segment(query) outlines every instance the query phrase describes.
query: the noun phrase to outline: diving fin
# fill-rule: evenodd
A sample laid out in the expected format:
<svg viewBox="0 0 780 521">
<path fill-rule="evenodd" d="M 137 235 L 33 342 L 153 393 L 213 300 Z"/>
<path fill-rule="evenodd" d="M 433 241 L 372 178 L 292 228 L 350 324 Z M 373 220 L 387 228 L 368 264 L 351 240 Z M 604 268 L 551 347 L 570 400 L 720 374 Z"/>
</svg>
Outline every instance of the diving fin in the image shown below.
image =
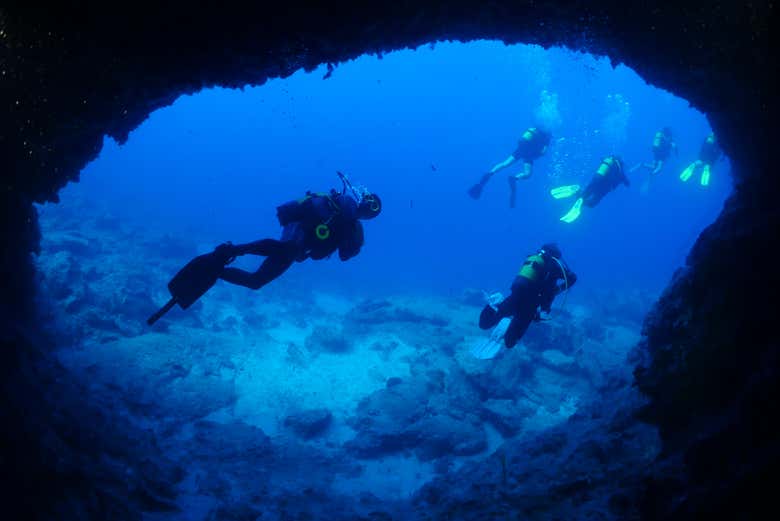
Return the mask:
<svg viewBox="0 0 780 521">
<path fill-rule="evenodd" d="M 688 181 L 693 174 L 697 164 L 698 163 L 694 162 L 689 165 L 680 175 L 680 179 L 684 182 Z"/>
<path fill-rule="evenodd" d="M 552 196 L 556 199 L 561 199 L 570 197 L 577 193 L 580 189 L 580 185 L 575 184 L 573 185 L 562 186 L 552 189 L 550 192 Z"/>
<path fill-rule="evenodd" d="M 147 320 L 147 325 L 152 325 L 177 303 L 182 309 L 187 309 L 215 284 L 225 265 L 230 263 L 235 258 L 226 255 L 223 248 L 218 248 L 212 252 L 196 257 L 183 267 L 171 280 L 168 284 L 168 288 L 171 298 L 162 308 Z"/>
<path fill-rule="evenodd" d="M 489 338 L 479 341 L 473 345 L 470 351 L 475 358 L 484 360 L 493 358 L 497 355 L 504 343 L 504 336 L 511 322 L 511 318 L 502 318 L 492 331 Z"/>
<path fill-rule="evenodd" d="M 485 173 L 482 177 L 479 182 L 472 186 L 468 191 L 468 195 L 474 199 L 479 199 L 481 195 L 483 189 L 485 185 L 492 176 L 493 175 L 489 173 Z"/>
<path fill-rule="evenodd" d="M 575 221 L 579 217 L 581 213 L 581 209 L 583 202 L 583 198 L 578 198 L 575 203 L 567 214 L 560 218 L 561 221 L 568 223 Z"/>
<path fill-rule="evenodd" d="M 700 182 L 702 186 L 706 187 L 709 183 L 711 170 L 709 164 L 705 164 L 703 168 L 703 169 Z"/>
</svg>

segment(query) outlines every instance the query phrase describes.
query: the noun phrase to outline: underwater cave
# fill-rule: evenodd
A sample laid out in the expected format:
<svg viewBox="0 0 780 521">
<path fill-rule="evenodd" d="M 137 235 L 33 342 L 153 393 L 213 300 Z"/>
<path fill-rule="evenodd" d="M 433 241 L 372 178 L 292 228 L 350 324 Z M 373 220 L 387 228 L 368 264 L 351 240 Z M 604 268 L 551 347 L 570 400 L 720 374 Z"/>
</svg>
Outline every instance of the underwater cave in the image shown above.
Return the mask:
<svg viewBox="0 0 780 521">
<path fill-rule="evenodd" d="M 777 466 L 775 308 L 752 304 L 776 289 L 770 261 L 778 226 L 767 197 L 776 181 L 767 177 L 768 121 L 775 108 L 764 46 L 771 6 L 651 9 L 619 16 L 606 2 L 583 11 L 553 3 L 481 5 L 428 3 L 394 9 L 340 4 L 329 10 L 246 7 L 229 13 L 190 8 L 185 22 L 172 7 L 116 19 L 99 8 L 66 14 L 29 7 L 0 10 L 7 116 L 0 144 L 8 162 L 4 207 L 4 320 L 3 468 L 8 508 L 21 519 L 627 519 L 677 519 L 748 516 L 772 507 L 767 486 Z M 365 224 L 366 244 L 356 260 L 296 263 L 286 274 L 257 292 L 220 282 L 188 310 L 175 309 L 151 328 L 142 319 L 169 298 L 164 285 L 184 262 L 228 239 L 239 243 L 277 235 L 276 204 L 338 185 L 337 169 L 382 195 L 383 215 Z M 474 360 L 468 347 L 487 333 L 475 327 L 484 289 L 506 291 L 522 260 L 548 239 L 559 243 L 578 283 L 554 303 L 551 321 L 532 325 L 520 344 L 490 360 Z M 650 184 L 646 168 L 630 169 L 631 186 L 617 188 L 572 224 L 558 220 L 568 205 L 549 196 L 560 183 L 587 183 L 605 155 L 619 154 L 627 167 L 648 160 L 654 131 L 672 125 L 678 150 Z M 525 126 L 551 127 L 553 143 L 517 188 L 517 207 L 508 209 L 506 175 L 497 175 L 474 202 L 465 193 L 470 184 L 513 149 Z M 714 165 L 711 182 L 677 177 L 713 130 L 729 158 Z M 253 271 L 258 259 L 241 258 L 234 264 Z"/>
</svg>

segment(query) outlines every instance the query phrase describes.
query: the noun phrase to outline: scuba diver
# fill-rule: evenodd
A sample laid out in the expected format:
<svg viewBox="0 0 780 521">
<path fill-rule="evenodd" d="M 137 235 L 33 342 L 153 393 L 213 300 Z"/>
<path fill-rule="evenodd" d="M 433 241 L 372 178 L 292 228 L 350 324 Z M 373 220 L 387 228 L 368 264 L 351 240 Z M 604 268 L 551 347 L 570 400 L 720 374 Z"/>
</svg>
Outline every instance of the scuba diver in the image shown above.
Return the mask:
<svg viewBox="0 0 780 521">
<path fill-rule="evenodd" d="M 552 137 L 549 131 L 536 127 L 531 127 L 524 132 L 514 153 L 503 161 L 497 164 L 488 172 L 483 175 L 479 182 L 474 185 L 468 190 L 468 194 L 475 199 L 479 198 L 485 185 L 495 173 L 511 165 L 519 160 L 523 160 L 523 171 L 509 176 L 510 194 L 509 204 L 510 208 L 515 208 L 516 184 L 518 179 L 528 179 L 532 174 L 532 164 L 534 160 L 542 156 L 546 151 Z"/>
<path fill-rule="evenodd" d="M 230 257 L 252 254 L 267 257 L 254 273 L 227 266 L 218 277 L 224 281 L 254 289 L 259 289 L 282 274 L 295 262 L 301 262 L 309 258 L 319 260 L 328 257 L 338 250 L 341 261 L 346 261 L 359 253 L 364 241 L 364 232 L 360 220 L 374 219 L 381 211 L 381 202 L 378 196 L 365 190 L 358 192 L 343 174 L 339 173 L 345 188 L 340 193 L 333 189 L 328 193 L 307 193 L 303 199 L 287 202 L 277 208 L 278 221 L 283 228 L 281 239 L 264 239 L 241 245 L 226 243 L 216 247 Z"/>
<path fill-rule="evenodd" d="M 569 212 L 559 220 L 570 224 L 580 216 L 583 204 L 591 208 L 596 206 L 606 194 L 617 188 L 621 184 L 630 185 L 630 181 L 625 174 L 622 160 L 617 156 L 613 155 L 604 158 L 590 182 L 583 191 L 579 185 L 569 185 L 551 189 L 551 195 L 556 199 L 560 199 L 575 196 L 576 200 Z"/>
<path fill-rule="evenodd" d="M 301 262 L 309 258 L 316 260 L 328 257 L 337 250 L 342 261 L 346 261 L 359 253 L 364 241 L 364 234 L 361 220 L 373 219 L 381 213 L 382 205 L 378 196 L 361 187 L 356 189 L 343 173 L 337 172 L 344 186 L 341 193 L 333 189 L 328 193 L 317 193 L 307 192 L 304 198 L 288 202 L 277 207 L 277 217 L 283 229 L 280 240 L 268 238 L 249 243 L 237 245 L 227 242 L 220 245 L 212 252 L 195 258 L 177 273 L 167 286 L 172 297 L 168 303 L 146 321 L 151 325 L 176 304 L 186 309 L 212 287 L 218 279 L 253 289 L 259 289 L 281 275 L 295 262 Z M 252 272 L 226 266 L 237 257 L 248 254 L 266 257 L 258 269 Z"/>
<path fill-rule="evenodd" d="M 653 176 L 659 174 L 663 167 L 665 162 L 668 158 L 673 150 L 678 156 L 678 149 L 671 130 L 669 127 L 665 127 L 661 130 L 656 132 L 652 144 L 653 161 L 649 163 L 640 163 L 631 168 L 631 173 L 641 167 L 651 170 L 650 175 Z"/>
<path fill-rule="evenodd" d="M 504 321 L 491 337 L 492 345 L 483 345 L 472 351 L 479 358 L 492 358 L 501 347 L 495 345 L 496 341 L 503 339 L 503 344 L 508 348 L 513 348 L 525 333 L 531 322 L 548 320 L 554 298 L 562 292 L 567 291 L 577 281 L 577 276 L 563 262 L 560 249 L 553 242 L 543 245 L 536 253 L 526 258 L 512 284 L 510 295 L 503 300 L 501 293 L 491 295 L 479 318 L 479 327 L 484 330 L 500 325 L 502 319 L 510 319 Z"/>
<path fill-rule="evenodd" d="M 705 140 L 700 149 L 699 158 L 688 166 L 680 175 L 680 179 L 686 183 L 699 167 L 702 167 L 702 171 L 700 181 L 701 186 L 708 186 L 710 180 L 711 168 L 714 163 L 722 156 L 722 151 L 718 144 L 714 133 L 711 133 Z"/>
</svg>

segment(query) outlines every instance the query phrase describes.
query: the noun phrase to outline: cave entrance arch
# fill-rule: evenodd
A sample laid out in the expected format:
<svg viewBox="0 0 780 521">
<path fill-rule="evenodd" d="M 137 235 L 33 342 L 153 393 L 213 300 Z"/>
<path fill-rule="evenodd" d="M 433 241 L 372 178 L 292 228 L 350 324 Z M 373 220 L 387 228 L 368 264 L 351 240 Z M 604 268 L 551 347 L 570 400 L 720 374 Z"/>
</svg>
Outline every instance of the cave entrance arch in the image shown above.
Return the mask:
<svg viewBox="0 0 780 521">
<path fill-rule="evenodd" d="M 625 142 L 630 141 L 628 134 L 634 132 L 629 127 L 631 112 L 626 113 L 625 105 L 636 99 L 641 101 L 634 101 L 634 106 L 640 104 L 645 100 L 635 97 L 634 91 L 630 95 L 621 91 L 637 89 L 641 82 L 634 76 L 630 81 L 635 82 L 627 86 L 623 85 L 621 89 L 613 89 L 609 88 L 601 90 L 593 87 L 594 93 L 598 90 L 598 96 L 590 98 L 599 108 L 585 117 L 569 117 L 578 123 L 569 126 L 564 130 L 560 130 L 561 141 L 556 145 L 557 149 L 551 153 L 552 157 L 545 165 L 541 162 L 537 167 L 538 171 L 546 168 L 548 172 L 546 176 L 540 172 L 535 175 L 550 182 L 554 180 L 562 181 L 572 175 L 571 171 L 579 170 L 575 179 L 586 178 L 592 169 L 587 166 L 574 165 L 579 162 L 585 163 L 587 158 L 596 158 L 591 161 L 598 163 L 599 152 L 590 148 L 597 148 L 591 144 L 596 141 L 602 151 L 616 151 L 616 148 L 627 146 Z M 388 201 L 396 201 L 395 207 L 399 208 L 406 205 L 408 197 L 410 204 L 407 211 L 412 217 L 416 211 L 430 210 L 430 203 L 421 202 L 418 196 L 427 190 L 432 193 L 436 193 L 436 188 L 439 183 L 449 184 L 452 192 L 447 195 L 451 200 L 456 193 L 465 199 L 464 190 L 472 180 L 469 175 L 462 174 L 461 169 L 471 172 L 478 171 L 478 164 L 486 162 L 490 163 L 492 160 L 482 159 L 482 154 L 475 154 L 474 164 L 464 168 L 463 161 L 449 156 L 454 155 L 443 151 L 442 146 L 432 144 L 412 151 L 411 146 L 415 141 L 419 142 L 419 135 L 412 140 L 403 143 L 404 149 L 411 150 L 415 157 L 411 163 L 400 162 L 389 171 L 381 170 L 382 174 L 371 178 L 372 184 L 379 184 L 383 175 L 390 175 L 399 170 L 405 172 L 413 172 L 412 176 L 401 177 L 402 185 L 407 185 L 416 180 L 419 185 L 421 176 L 429 176 L 433 189 L 423 188 L 415 185 L 412 198 L 408 193 L 399 193 L 393 198 L 389 198 Z M 115 205 L 127 204 L 127 201 L 134 201 L 128 206 L 143 210 L 143 217 L 147 219 L 146 224 L 147 229 L 159 226 L 161 222 L 169 222 L 174 214 L 181 214 L 182 207 L 171 212 L 170 203 L 162 200 L 152 201 L 143 198 L 143 191 L 148 191 L 163 184 L 157 175 L 165 173 L 161 170 L 160 172 L 152 172 L 146 180 L 145 190 L 137 191 L 130 190 L 118 196 L 113 196 Z M 166 374 L 163 378 L 166 386 L 173 382 L 180 381 L 184 392 L 192 392 L 193 389 L 206 384 L 197 378 L 203 377 L 203 373 L 218 373 L 222 371 L 235 371 L 236 363 L 229 358 L 220 359 L 218 365 L 211 364 L 196 356 L 197 361 L 189 365 L 174 362 L 168 366 L 158 368 Z M 198 174 L 193 173 L 189 168 L 177 173 L 176 182 L 166 187 L 162 192 L 167 193 L 166 199 L 173 199 L 185 188 L 194 194 L 199 193 L 203 194 L 207 192 L 211 198 L 214 194 L 217 186 L 221 182 L 228 182 L 230 190 L 236 188 L 232 183 L 237 179 L 228 175 L 215 176 L 214 172 L 210 172 L 203 178 Z M 562 93 L 560 89 L 555 88 L 555 82 L 549 81 L 542 84 L 533 86 L 524 91 L 525 98 L 530 98 L 530 103 L 518 112 L 526 114 L 529 118 L 533 120 L 534 112 L 541 108 L 547 110 L 554 110 L 566 114 L 566 108 L 550 105 L 553 96 L 562 99 L 561 104 L 570 107 L 578 107 L 578 103 L 573 103 L 565 99 L 572 93 Z M 190 421 L 200 420 L 199 429 L 204 430 L 199 435 L 213 434 L 217 433 L 219 428 L 213 425 L 224 425 L 226 421 L 223 409 L 231 404 L 231 391 L 221 384 L 213 388 L 218 389 L 214 393 L 215 399 L 212 404 L 214 408 L 208 412 L 215 416 L 195 418 L 189 418 Z M 112 360 L 104 358 L 96 363 L 94 359 L 80 359 L 79 362 L 84 363 L 94 371 L 96 366 L 102 364 L 110 368 L 109 373 L 122 366 L 127 371 L 128 364 L 132 365 L 130 358 L 139 352 L 148 353 L 151 346 L 147 344 L 139 330 L 131 331 L 131 336 L 138 337 L 121 356 L 129 357 Z M 580 62 L 583 72 L 583 77 L 588 78 L 587 74 L 592 74 L 591 81 L 600 86 L 598 75 L 609 69 L 607 64 L 589 57 L 571 58 L 574 63 Z M 502 127 L 498 133 L 493 129 L 485 132 L 479 139 L 480 146 L 490 147 L 493 140 L 503 140 L 510 144 L 514 141 L 515 137 L 502 137 L 502 135 L 517 133 L 515 122 Z M 216 315 L 212 314 L 211 318 L 207 318 L 205 322 L 214 321 L 209 323 L 208 327 L 216 325 L 217 329 L 223 332 L 234 333 L 233 325 L 245 320 L 232 312 L 224 313 L 222 317 L 215 317 L 221 313 L 217 311 Z M 294 140 L 300 138 L 295 136 L 296 128 L 299 133 L 301 128 L 306 132 L 315 137 L 324 135 L 322 129 L 317 132 L 317 126 L 313 130 L 309 128 L 295 114 L 289 113 L 289 119 L 284 126 L 288 132 L 285 137 Z M 209 135 L 201 136 L 197 134 L 204 132 L 204 127 L 189 128 L 185 125 L 178 129 L 182 132 L 170 142 L 165 142 L 165 147 L 170 147 L 172 143 L 183 141 L 193 141 L 204 143 L 209 139 Z M 307 363 L 307 356 L 312 356 L 301 350 L 301 346 L 293 344 L 293 348 L 289 350 L 289 346 L 285 346 L 284 353 L 276 353 L 283 356 L 285 362 L 302 365 Z M 172 409 L 161 409 L 157 411 L 152 411 L 150 402 L 142 399 L 131 403 L 130 408 L 134 407 L 143 414 L 145 410 L 164 424 L 164 418 L 175 413 Z M 282 160 L 289 160 L 289 154 L 283 154 L 273 157 L 276 167 L 269 170 L 279 170 L 286 172 L 285 176 L 294 175 L 294 171 L 314 169 L 319 166 L 315 163 L 304 167 L 297 165 L 290 167 L 283 164 Z M 416 77 L 416 82 L 408 82 L 407 89 L 411 86 L 414 90 L 407 90 L 410 98 L 416 100 L 421 95 L 432 96 L 437 92 L 441 92 L 440 85 L 436 84 L 427 89 L 420 89 L 420 78 Z M 293 82 L 301 79 L 294 77 L 277 85 L 270 85 L 257 89 L 255 93 L 261 93 L 263 89 L 267 89 L 277 88 L 277 95 L 282 94 L 288 89 L 288 100 L 301 97 L 302 92 L 291 93 Z M 696 135 L 706 133 L 706 127 L 700 114 L 695 116 L 700 120 L 693 125 L 693 129 L 686 138 L 688 142 L 689 155 L 695 155 L 696 143 Z M 493 118 L 486 118 L 484 113 L 480 113 L 478 109 L 473 109 L 473 119 L 467 119 L 466 122 L 469 126 L 464 125 L 462 121 L 458 123 L 459 132 L 455 132 L 449 137 L 453 138 L 458 135 L 463 135 L 468 128 L 473 129 L 477 121 L 484 123 Z M 93 218 L 94 230 L 107 229 L 122 229 L 120 225 L 108 214 L 99 215 L 101 210 Z M 368 153 L 364 159 L 365 163 L 349 170 L 365 171 L 372 170 L 373 158 L 378 157 L 388 157 L 388 149 L 380 147 L 374 149 L 374 153 Z M 529 51 L 527 55 L 523 55 L 522 59 L 536 61 L 531 64 L 531 68 L 549 67 L 549 63 L 539 57 L 544 57 L 546 51 L 537 50 Z M 631 128 L 639 131 L 646 130 L 645 140 L 650 141 L 654 128 L 658 122 L 645 120 L 647 112 L 644 117 L 635 115 L 638 109 L 634 108 L 634 117 L 643 120 L 642 125 L 637 125 Z M 336 80 L 350 74 L 349 69 L 350 65 L 348 64 L 336 68 L 332 73 L 331 78 L 320 84 L 326 87 L 331 87 L 331 84 L 336 83 L 335 88 L 340 87 Z M 122 324 L 115 324 L 108 328 L 116 328 L 112 331 L 102 331 L 104 333 L 98 341 L 111 345 L 115 345 L 117 335 L 122 335 Z M 419 120 L 410 125 L 402 126 L 401 132 L 394 134 L 388 132 L 392 125 L 384 129 L 380 134 L 386 141 L 389 134 L 391 141 L 406 132 L 408 133 L 411 126 L 423 124 Z M 250 429 L 259 426 L 256 424 L 244 423 L 242 427 L 238 428 L 232 432 L 240 432 L 249 428 L 249 432 L 244 434 L 257 440 L 262 440 L 262 433 Z M 169 253 L 173 255 L 179 255 L 187 247 L 173 240 L 162 242 L 165 246 L 170 248 Z M 482 111 L 489 110 L 493 117 L 500 117 L 506 114 L 502 111 L 508 104 L 497 103 L 490 105 L 486 109 L 482 106 Z M 237 214 L 242 215 L 244 221 L 252 219 L 250 215 L 246 210 L 247 206 L 245 202 L 243 205 L 233 205 L 230 212 L 234 218 Z M 64 298 L 69 300 L 66 305 L 71 306 L 68 312 L 83 312 L 86 310 L 78 308 L 84 303 L 78 304 L 79 295 L 69 295 Z M 647 143 L 640 143 L 633 147 L 629 146 L 632 150 L 631 154 L 641 161 L 645 159 L 643 155 L 649 147 Z M 536 186 L 527 189 L 527 197 L 531 199 L 530 192 L 536 190 L 536 197 L 546 196 L 546 192 L 549 188 L 545 182 L 541 182 Z M 483 201 L 478 204 L 496 206 L 503 206 L 504 198 L 495 192 L 491 198 L 486 195 L 487 201 Z M 130 292 L 130 300 L 118 304 L 122 306 L 138 306 L 143 297 L 136 292 Z M 270 191 L 276 188 L 277 183 L 272 178 L 268 179 L 264 176 L 260 181 L 267 180 L 267 184 L 254 185 L 263 191 Z M 83 246 L 78 237 L 66 237 L 61 237 L 60 245 L 69 243 L 72 247 L 79 248 Z M 393 55 L 387 55 L 382 62 L 375 62 L 379 70 L 385 68 L 392 67 L 393 62 L 397 57 Z M 664 103 L 679 104 L 670 109 L 673 112 L 680 109 L 679 100 L 672 102 L 662 94 L 655 92 L 657 103 Z M 378 78 L 380 84 L 384 81 L 384 86 L 391 92 L 398 92 L 398 83 L 389 88 L 386 83 L 392 83 L 393 77 Z M 124 161 L 121 155 L 121 151 L 112 147 L 107 153 L 115 153 L 118 161 L 107 167 L 109 169 L 118 165 Z M 576 402 L 562 401 L 562 410 L 571 412 L 576 409 Z M 256 332 L 264 327 L 274 326 L 272 324 L 264 323 L 260 320 L 257 324 L 249 324 L 251 330 Z M 510 219 L 512 215 L 508 213 L 490 214 L 489 219 Z M 235 167 L 229 163 L 225 165 L 220 164 L 218 160 L 210 167 L 214 168 L 231 170 Z M 266 422 L 259 424 L 266 432 L 276 433 L 274 429 L 281 430 L 278 424 L 270 428 Z M 205 345 L 201 340 L 196 340 L 186 349 L 191 352 L 194 345 L 196 349 L 202 349 Z M 217 218 L 216 214 L 210 213 L 206 220 L 191 228 L 202 228 L 204 224 Z M 207 114 L 207 120 L 220 112 L 218 109 L 215 113 L 203 112 L 203 105 L 198 109 L 191 108 L 188 110 L 200 110 L 200 115 Z M 402 114 L 396 111 L 387 120 L 408 118 L 409 114 Z M 318 152 L 317 160 L 322 164 L 327 162 L 327 152 Z M 437 52 L 445 54 L 447 45 L 441 45 L 439 50 L 432 50 L 428 56 L 436 56 Z M 348 142 L 363 138 L 354 128 L 351 132 L 351 140 L 345 140 Z M 316 139 L 310 142 L 299 147 L 309 152 L 316 143 Z M 569 233 L 560 228 L 547 228 L 549 234 L 560 233 L 564 234 Z M 101 317 L 89 317 L 94 327 L 100 328 Z M 315 81 L 322 82 L 322 74 L 326 74 L 326 70 L 318 70 L 315 77 Z M 114 238 L 114 242 L 108 241 L 106 250 L 110 250 L 118 245 L 119 241 Z M 83 185 L 87 185 L 89 181 L 88 177 L 94 173 L 87 170 L 84 174 Z M 181 221 L 172 226 L 178 232 L 185 232 Z M 348 146 L 341 151 L 341 157 L 350 156 L 351 150 Z M 210 93 L 199 96 L 230 96 L 229 93 Z M 285 117 L 283 104 L 275 107 L 279 112 L 280 117 Z M 676 182 L 676 171 L 672 167 L 667 173 Z M 155 136 L 154 132 L 146 135 L 146 138 L 140 137 L 144 128 L 139 130 L 139 138 L 143 140 Z M 239 179 L 239 183 L 246 182 L 253 176 L 247 172 L 243 179 Z M 454 104 L 450 102 L 442 104 L 440 109 L 450 109 Z M 143 232 L 138 235 L 133 235 L 131 231 L 127 238 L 134 237 L 143 241 Z M 198 213 L 207 208 L 208 205 L 197 204 Z M 278 405 L 282 403 L 282 396 L 277 396 L 273 402 Z M 629 72 L 623 71 L 620 73 L 627 75 L 619 81 L 628 81 Z M 133 146 L 134 137 L 132 135 L 127 145 L 128 149 Z M 361 117 L 370 119 L 369 114 L 359 110 Z M 174 119 L 183 112 L 173 112 L 169 115 Z M 447 114 L 448 110 L 441 110 L 438 114 L 439 118 Z M 370 142 L 359 148 L 361 153 L 365 153 L 365 147 L 370 145 Z M 566 239 L 573 242 L 576 240 L 574 235 L 568 235 Z M 562 56 L 557 56 L 555 60 L 563 60 L 564 51 L 554 51 L 560 52 Z M 521 254 L 529 247 L 522 248 L 516 252 L 516 256 Z M 161 215 L 157 212 L 166 211 L 166 205 L 171 213 Z M 392 350 L 392 347 L 379 345 L 379 349 Z M 336 299 L 336 305 L 343 305 L 344 299 Z M 519 228 L 515 229 L 510 226 L 509 233 L 517 233 Z M 663 198 L 667 209 L 669 200 L 668 192 L 667 197 Z M 382 378 L 392 378 L 393 374 L 382 374 Z M 464 105 L 459 103 L 457 108 L 461 111 L 465 110 Z M 332 147 L 343 140 L 338 139 L 329 145 Z M 154 124 L 157 116 L 153 116 L 148 125 Z M 371 77 L 369 83 L 376 85 L 377 81 Z M 592 264 L 596 262 L 597 256 L 593 260 L 582 264 Z M 402 348 L 409 346 L 410 342 L 402 342 Z M 588 148 L 588 154 L 582 155 L 583 148 Z M 465 74 L 459 81 L 465 81 L 469 74 Z M 97 187 L 97 190 L 107 190 L 107 186 Z M 623 258 L 623 265 L 633 264 Z M 416 53 L 427 53 L 428 49 L 422 49 Z M 421 117 L 422 120 L 437 119 L 432 117 Z M 286 96 L 282 95 L 275 101 L 284 100 Z M 323 176 L 318 174 L 314 177 L 319 181 Z M 199 324 L 189 324 L 198 327 L 203 327 L 204 323 Z M 421 108 L 416 110 L 418 118 L 420 116 Z M 79 211 L 79 218 L 84 217 L 84 213 Z M 240 352 L 240 348 L 233 351 L 234 355 Z M 407 373 L 412 373 L 412 368 L 406 368 Z M 305 177 L 302 181 L 311 181 L 311 178 Z M 330 299 L 329 305 L 334 305 L 334 299 Z M 245 192 L 245 188 L 238 188 L 239 192 Z M 290 150 L 294 152 L 300 148 L 294 147 Z M 212 97 L 211 103 L 220 98 Z M 111 183 L 117 182 L 117 178 L 112 178 Z M 684 185 L 679 185 L 679 189 L 688 189 L 689 187 L 682 188 Z M 364 76 L 362 80 L 368 80 L 370 76 Z M 599 134 L 611 134 L 603 138 Z M 405 462 L 401 462 L 401 466 L 395 468 L 403 468 Z M 468 68 L 469 73 L 473 72 L 473 67 Z M 150 216 L 155 216 L 157 219 L 149 220 Z M 319 306 L 316 301 L 307 301 Z M 67 219 L 62 219 L 59 223 L 65 223 Z M 619 100 L 614 99 L 616 95 L 620 95 Z M 473 141 L 470 135 L 466 141 Z M 215 159 L 225 158 L 224 154 Z M 439 192 L 447 191 L 438 187 Z M 518 66 L 518 62 L 508 64 Z M 255 97 L 255 102 L 263 97 Z M 264 161 L 272 161 L 267 156 Z M 482 211 L 477 208 L 472 211 L 477 212 Z M 511 273 L 512 269 L 506 269 L 507 273 Z M 345 415 L 338 420 L 346 420 Z M 586 86 L 583 90 L 587 91 L 590 86 Z M 157 139 L 164 134 L 158 133 Z M 664 189 L 670 190 L 671 184 Z M 403 226 L 395 226 L 396 229 L 405 227 Z M 197 167 L 202 167 L 202 163 L 198 163 Z M 497 45 L 484 43 L 480 45 Z M 191 99 L 195 102 L 197 95 Z M 120 366 L 116 365 L 117 361 L 121 362 Z M 510 119 L 521 119 L 515 116 Z M 125 210 L 115 207 L 114 210 Z M 454 124 L 450 120 L 449 127 Z M 495 152 L 493 158 L 498 159 Z M 577 257 L 573 253 L 570 258 Z M 314 331 L 306 331 L 307 335 Z M 365 59 L 374 60 L 374 58 L 361 58 Z M 252 145 L 244 144 L 245 148 Z M 273 193 L 274 197 L 281 194 Z M 333 119 L 332 113 L 328 119 Z M 432 154 L 435 159 L 429 159 Z M 535 213 L 540 208 L 534 208 Z M 710 219 L 715 214 L 711 212 Z M 318 108 L 322 112 L 322 105 Z M 163 117 L 164 110 L 159 117 Z M 576 156 L 575 160 L 569 156 Z M 133 193 L 133 197 L 126 196 Z M 413 203 L 417 198 L 417 205 Z M 409 492 L 405 488 L 402 492 Z M 516 78 L 511 81 L 518 82 Z M 210 103 L 207 98 L 206 105 Z M 340 124 L 344 124 L 343 120 L 339 122 Z M 393 142 L 394 147 L 399 146 Z M 555 64 L 560 68 L 560 63 Z M 397 75 L 397 70 L 392 74 Z M 397 173 L 393 178 L 398 178 Z M 602 212 L 610 211 L 601 209 Z M 409 226 L 409 221 L 404 225 Z M 247 420 L 246 415 L 242 420 Z M 172 167 L 169 163 L 166 167 Z M 453 237 L 449 237 L 450 243 Z M 617 288 L 609 288 L 617 291 Z M 572 302 L 576 305 L 576 299 Z M 207 450 L 213 450 L 212 446 Z M 425 471 L 431 471 L 427 467 Z M 210 186 L 215 189 L 209 190 Z M 232 363 L 233 369 L 229 368 Z M 141 278 L 135 281 L 140 282 Z M 441 47 L 446 47 L 443 51 Z M 366 91 L 362 91 L 365 96 Z M 375 105 L 376 100 L 372 100 Z M 515 109 L 505 109 L 510 111 Z M 271 198 L 269 202 L 275 200 Z M 86 319 L 84 323 L 89 323 Z M 278 343 L 278 339 L 273 340 Z M 410 114 L 415 113 L 411 110 Z M 131 329 L 135 326 L 130 325 Z M 579 126 L 584 128 L 575 128 Z M 409 55 L 410 51 L 405 54 Z M 317 113 L 316 109 L 313 113 Z M 322 181 L 326 183 L 330 181 Z M 486 221 L 483 225 L 490 221 Z"/>
<path fill-rule="evenodd" d="M 30 202 L 48 200 L 96 154 L 105 133 L 121 140 L 151 112 L 182 94 L 210 85 L 234 86 L 287 74 L 301 66 L 334 63 L 370 50 L 388 50 L 435 39 L 487 37 L 585 48 L 630 64 L 655 84 L 671 89 L 711 116 L 713 125 L 734 161 L 738 189 L 716 226 L 694 251 L 694 264 L 705 269 L 701 278 L 684 275 L 672 287 L 682 309 L 689 309 L 691 290 L 707 286 L 711 294 L 733 296 L 715 300 L 709 316 L 742 317 L 744 325 L 723 351 L 746 347 L 758 355 L 775 336 L 764 326 L 764 315 L 744 317 L 729 288 L 760 288 L 773 295 L 771 254 L 756 257 L 748 273 L 722 266 L 737 251 L 769 252 L 777 236 L 773 208 L 777 178 L 767 174 L 776 112 L 773 62 L 768 59 L 768 23 L 773 4 L 667 5 L 646 4 L 624 11 L 607 2 L 584 7 L 550 2 L 510 2 L 456 4 L 432 2 L 398 5 L 339 3 L 322 10 L 306 6 L 248 4 L 236 9 L 215 10 L 208 6 L 188 5 L 186 11 L 167 5 L 115 17 L 106 4 L 46 7 L 45 11 L 32 4 L 5 7 L 0 15 L 0 36 L 9 53 L 4 56 L 4 71 L 13 79 L 3 94 L 4 107 L 16 107 L 0 121 L 3 155 L 10 163 L 4 174 L 3 208 L 5 212 L 3 272 L 16 274 L 2 293 L 9 347 L 3 350 L 10 373 L 21 359 L 21 377 L 3 380 L 14 392 L 3 394 L 13 411 L 28 411 L 19 417 L 12 415 L 12 429 L 3 431 L 13 452 L 7 461 L 18 463 L 3 491 L 28 513 L 40 512 L 116 518 L 119 510 L 129 518 L 149 496 L 138 495 L 149 486 L 114 468 L 114 486 L 101 486 L 94 478 L 113 472 L 104 466 L 101 473 L 86 465 L 69 474 L 67 461 L 82 461 L 78 449 L 91 441 L 73 437 L 81 404 L 55 403 L 57 389 L 40 389 L 39 382 L 62 383 L 54 368 L 30 370 L 28 338 L 21 336 L 16 324 L 32 322 L 29 296 L 33 277 L 27 254 L 37 247 L 36 221 Z M 747 501 L 741 498 L 752 485 L 725 497 L 721 489 L 706 483 L 692 499 L 685 490 L 655 498 L 673 505 L 676 497 L 686 497 L 683 509 L 723 513 L 722 505 L 743 513 L 745 507 L 772 494 L 762 489 Z M 662 395 L 667 381 L 688 380 L 691 374 L 664 375 L 654 367 L 650 375 L 654 385 L 644 387 L 662 407 L 676 397 Z M 739 380 L 752 369 L 748 357 L 746 366 L 727 368 Z M 685 407 L 712 410 L 701 394 Z M 706 325 L 695 313 L 682 335 Z M 672 419 L 657 418 L 676 437 L 679 425 Z M 724 450 L 717 457 L 739 458 L 744 452 Z M 749 417 L 764 418 L 777 412 L 769 409 Z M 749 424 L 736 427 L 750 440 Z M 653 327 L 673 318 L 660 316 Z M 710 467 L 703 474 L 713 478 Z"/>
</svg>

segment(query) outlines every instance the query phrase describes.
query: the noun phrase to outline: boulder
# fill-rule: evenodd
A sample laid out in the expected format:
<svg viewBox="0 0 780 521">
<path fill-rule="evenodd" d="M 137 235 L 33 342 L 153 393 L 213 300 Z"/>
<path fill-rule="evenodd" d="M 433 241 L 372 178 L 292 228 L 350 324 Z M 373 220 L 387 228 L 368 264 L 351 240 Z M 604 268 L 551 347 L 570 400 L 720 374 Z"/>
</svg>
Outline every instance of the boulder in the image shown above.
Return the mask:
<svg viewBox="0 0 780 521">
<path fill-rule="evenodd" d="M 300 437 L 304 439 L 309 439 L 321 435 L 330 425 L 332 421 L 332 413 L 326 409 L 313 409 L 295 413 L 286 417 L 284 421 L 284 426 L 296 433 Z"/>
</svg>

